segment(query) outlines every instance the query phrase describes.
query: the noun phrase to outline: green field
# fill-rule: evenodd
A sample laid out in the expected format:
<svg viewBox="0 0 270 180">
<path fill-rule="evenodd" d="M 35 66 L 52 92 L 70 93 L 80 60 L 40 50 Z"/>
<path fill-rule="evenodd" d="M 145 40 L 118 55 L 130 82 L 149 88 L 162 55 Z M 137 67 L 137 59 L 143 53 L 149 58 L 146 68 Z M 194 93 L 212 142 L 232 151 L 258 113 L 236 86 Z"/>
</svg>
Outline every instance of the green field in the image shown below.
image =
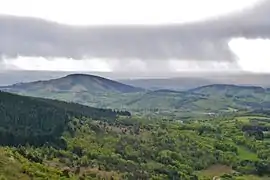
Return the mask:
<svg viewBox="0 0 270 180">
<path fill-rule="evenodd" d="M 239 155 L 240 158 L 244 160 L 248 159 L 249 160 L 258 160 L 257 154 L 252 152 L 245 147 L 241 146 L 237 146 Z"/>
</svg>

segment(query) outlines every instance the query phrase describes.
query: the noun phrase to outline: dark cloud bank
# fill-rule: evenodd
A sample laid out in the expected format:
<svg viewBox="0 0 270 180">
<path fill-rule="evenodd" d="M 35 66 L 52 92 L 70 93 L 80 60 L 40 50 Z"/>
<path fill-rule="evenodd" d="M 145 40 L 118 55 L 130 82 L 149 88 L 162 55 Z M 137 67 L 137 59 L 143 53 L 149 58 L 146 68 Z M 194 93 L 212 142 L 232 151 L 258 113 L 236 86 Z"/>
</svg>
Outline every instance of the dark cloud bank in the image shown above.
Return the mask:
<svg viewBox="0 0 270 180">
<path fill-rule="evenodd" d="M 228 41 L 234 37 L 257 38 L 270 38 L 270 1 L 268 0 L 250 10 L 245 11 L 239 14 L 206 21 L 181 25 L 161 26 L 139 26 L 77 27 L 58 24 L 38 19 L 7 16 L 0 16 L 0 55 L 5 56 L 15 57 L 19 55 L 24 56 L 63 57 L 70 57 L 76 59 L 80 59 L 85 56 L 90 57 L 113 58 L 126 59 L 131 58 L 160 60 L 169 58 L 203 60 L 217 60 L 222 61 L 227 60 L 234 61 L 235 57 L 228 47 Z"/>
</svg>

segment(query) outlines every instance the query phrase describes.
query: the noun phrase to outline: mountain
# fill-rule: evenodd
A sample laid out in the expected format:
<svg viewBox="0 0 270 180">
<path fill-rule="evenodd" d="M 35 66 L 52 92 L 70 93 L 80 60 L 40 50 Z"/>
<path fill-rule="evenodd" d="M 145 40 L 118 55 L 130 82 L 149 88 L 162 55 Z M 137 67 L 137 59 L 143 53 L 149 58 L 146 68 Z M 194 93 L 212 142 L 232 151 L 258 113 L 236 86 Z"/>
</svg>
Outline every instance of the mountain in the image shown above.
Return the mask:
<svg viewBox="0 0 270 180">
<path fill-rule="evenodd" d="M 129 85 L 127 85 L 114 81 L 101 77 L 97 76 L 82 74 L 72 74 L 61 78 L 44 81 L 38 81 L 27 83 L 21 83 L 3 87 L 0 88 L 4 91 L 25 95 L 39 97 L 55 99 L 74 102 L 86 105 L 103 108 L 107 107 L 111 107 L 115 104 L 122 104 L 122 98 L 131 97 L 135 94 L 139 94 L 144 92 L 145 90 L 141 88 L 137 88 Z"/>
<path fill-rule="evenodd" d="M 72 74 L 58 79 L 54 79 L 46 81 L 39 81 L 28 83 L 21 83 L 10 86 L 3 87 L 4 89 L 19 90 L 30 92 L 31 91 L 39 91 L 60 92 L 72 92 L 76 93 L 80 92 L 103 93 L 107 92 L 126 93 L 137 92 L 142 91 L 142 89 L 123 84 L 118 82 L 97 76 L 84 74 Z"/>
</svg>

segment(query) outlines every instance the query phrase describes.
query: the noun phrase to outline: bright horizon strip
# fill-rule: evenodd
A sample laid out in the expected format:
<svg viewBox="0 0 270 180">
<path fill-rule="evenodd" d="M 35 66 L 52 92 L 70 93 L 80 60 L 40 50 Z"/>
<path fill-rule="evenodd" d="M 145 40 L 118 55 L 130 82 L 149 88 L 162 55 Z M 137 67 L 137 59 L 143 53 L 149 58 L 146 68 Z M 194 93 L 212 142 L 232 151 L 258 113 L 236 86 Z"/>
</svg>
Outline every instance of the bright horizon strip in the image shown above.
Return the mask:
<svg viewBox="0 0 270 180">
<path fill-rule="evenodd" d="M 204 20 L 213 17 L 239 11 L 243 9 L 248 8 L 261 1 L 262 0 L 188 0 L 116 0 L 56 0 L 21 0 L 23 1 L 15 0 L 0 0 L 0 14 L 33 17 L 41 18 L 60 23 L 72 25 L 116 25 L 120 24 L 124 25 L 135 24 L 153 25 L 160 24 L 167 24 L 180 23 Z"/>
<path fill-rule="evenodd" d="M 117 59 L 93 58 L 78 59 L 64 58 L 54 58 L 34 57 L 30 57 L 20 56 L 15 58 L 7 58 L 3 57 L 2 65 L 0 62 L 0 66 L 5 69 L 1 70 L 10 70 L 41 71 L 67 71 L 71 72 L 76 71 L 82 71 L 87 72 L 91 71 L 100 72 L 128 72 L 132 73 L 137 72 L 157 72 L 162 71 L 178 73 L 185 72 L 209 72 L 216 71 L 232 72 L 241 71 L 237 63 L 229 61 L 220 62 L 216 61 L 187 60 L 167 59 L 163 59 L 166 63 L 158 69 L 148 69 L 144 60 L 136 59 L 129 59 L 121 60 Z M 167 66 L 166 68 L 163 66 Z"/>
</svg>

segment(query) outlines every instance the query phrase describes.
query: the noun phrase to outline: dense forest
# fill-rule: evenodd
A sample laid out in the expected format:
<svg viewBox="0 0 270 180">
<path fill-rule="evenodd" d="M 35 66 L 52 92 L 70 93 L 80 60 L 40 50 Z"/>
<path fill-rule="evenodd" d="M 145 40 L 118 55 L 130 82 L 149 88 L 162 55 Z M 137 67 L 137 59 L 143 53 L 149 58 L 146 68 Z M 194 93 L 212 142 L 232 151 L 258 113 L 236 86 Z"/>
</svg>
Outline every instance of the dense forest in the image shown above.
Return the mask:
<svg viewBox="0 0 270 180">
<path fill-rule="evenodd" d="M 117 116 L 121 115 L 130 116 L 130 113 L 126 111 L 114 111 L 110 109 L 99 109 L 85 106 L 73 103 L 69 103 L 53 100 L 20 96 L 11 94 L 10 93 L 0 92 L 0 143 L 3 145 L 10 145 L 15 146 L 29 144 L 39 146 L 47 142 L 53 142 L 59 146 L 66 147 L 63 141 L 60 137 L 65 130 L 66 126 L 72 118 L 76 117 L 79 118 L 85 117 L 93 119 L 101 119 L 105 121 L 110 121 L 116 119 Z"/>
</svg>

